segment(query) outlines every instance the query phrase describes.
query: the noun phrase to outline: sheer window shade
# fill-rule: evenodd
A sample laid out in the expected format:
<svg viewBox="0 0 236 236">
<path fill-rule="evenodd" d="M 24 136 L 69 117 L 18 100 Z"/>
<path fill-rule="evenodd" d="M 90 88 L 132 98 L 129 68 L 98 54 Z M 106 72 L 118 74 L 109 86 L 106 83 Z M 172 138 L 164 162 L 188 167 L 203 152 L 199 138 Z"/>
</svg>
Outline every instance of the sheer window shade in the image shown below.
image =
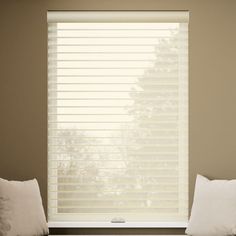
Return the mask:
<svg viewBox="0 0 236 236">
<path fill-rule="evenodd" d="M 174 222 L 186 222 L 188 215 L 188 13 L 184 12 L 48 12 L 48 218 L 50 222 L 110 222 L 119 216 L 127 222 L 166 222 L 170 225 Z"/>
</svg>

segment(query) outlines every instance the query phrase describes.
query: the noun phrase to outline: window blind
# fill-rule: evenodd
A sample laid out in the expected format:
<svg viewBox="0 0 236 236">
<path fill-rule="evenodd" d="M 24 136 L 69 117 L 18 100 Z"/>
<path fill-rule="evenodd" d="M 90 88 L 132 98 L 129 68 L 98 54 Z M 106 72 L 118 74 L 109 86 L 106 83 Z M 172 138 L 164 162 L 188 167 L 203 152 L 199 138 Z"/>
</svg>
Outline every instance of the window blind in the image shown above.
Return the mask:
<svg viewBox="0 0 236 236">
<path fill-rule="evenodd" d="M 173 222 L 187 222 L 188 212 L 188 13 L 184 12 L 48 12 L 48 216 L 49 222 L 110 222 L 115 219 L 120 218 L 126 222 L 168 222 L 171 226 Z"/>
</svg>

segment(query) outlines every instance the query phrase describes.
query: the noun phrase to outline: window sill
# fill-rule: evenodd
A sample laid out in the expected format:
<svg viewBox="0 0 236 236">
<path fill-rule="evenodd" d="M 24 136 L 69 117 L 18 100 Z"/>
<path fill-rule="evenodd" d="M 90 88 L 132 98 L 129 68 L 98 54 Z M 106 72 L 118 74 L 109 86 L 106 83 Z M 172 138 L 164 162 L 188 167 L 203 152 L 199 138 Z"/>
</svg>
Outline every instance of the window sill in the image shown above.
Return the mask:
<svg viewBox="0 0 236 236">
<path fill-rule="evenodd" d="M 48 227 L 51 228 L 186 228 L 187 226 L 187 222 L 133 222 L 121 223 L 101 222 L 48 222 Z"/>
</svg>

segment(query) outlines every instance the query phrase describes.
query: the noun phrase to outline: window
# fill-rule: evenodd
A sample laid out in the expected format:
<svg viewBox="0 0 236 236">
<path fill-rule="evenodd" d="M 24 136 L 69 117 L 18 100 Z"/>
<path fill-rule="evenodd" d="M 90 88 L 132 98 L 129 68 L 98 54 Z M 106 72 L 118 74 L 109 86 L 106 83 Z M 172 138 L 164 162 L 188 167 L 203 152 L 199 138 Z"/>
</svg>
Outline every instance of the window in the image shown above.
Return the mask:
<svg viewBox="0 0 236 236">
<path fill-rule="evenodd" d="M 51 226 L 75 222 L 76 226 L 90 225 L 114 227 L 121 226 L 167 226 L 180 227 L 186 224 L 188 216 L 188 12 L 96 12 L 48 12 L 48 216 Z M 116 224 L 118 220 L 126 223 Z"/>
</svg>

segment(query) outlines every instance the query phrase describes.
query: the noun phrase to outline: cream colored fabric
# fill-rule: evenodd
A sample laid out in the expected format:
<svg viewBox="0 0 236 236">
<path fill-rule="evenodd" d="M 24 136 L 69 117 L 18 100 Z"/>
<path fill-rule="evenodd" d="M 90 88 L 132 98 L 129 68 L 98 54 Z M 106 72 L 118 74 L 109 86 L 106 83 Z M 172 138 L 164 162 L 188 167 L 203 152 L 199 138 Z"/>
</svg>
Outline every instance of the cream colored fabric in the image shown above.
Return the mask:
<svg viewBox="0 0 236 236">
<path fill-rule="evenodd" d="M 8 181 L 0 178 L 0 236 L 25 236 L 44 235 L 48 234 L 48 229 L 45 216 L 40 193 L 39 187 L 36 179 L 21 182 L 19 181 Z"/>
<path fill-rule="evenodd" d="M 190 219 L 188 227 L 186 231 L 187 235 L 200 236 L 217 236 L 236 235 L 236 180 L 213 180 L 211 181 L 206 178 L 202 176 L 198 175 L 197 177 L 194 196 L 194 200 Z"/>
<path fill-rule="evenodd" d="M 117 21 L 108 13 L 105 18 L 111 17 L 111 22 L 104 23 L 97 19 L 92 22 L 66 22 L 62 19 L 55 23 L 48 23 L 48 177 L 48 217 L 49 223 L 60 222 L 110 222 L 115 218 L 122 218 L 126 223 L 139 222 L 154 222 L 158 224 L 164 222 L 174 225 L 187 223 L 188 217 L 188 23 L 165 23 L 154 20 L 150 23 L 142 20 L 143 13 L 136 12 L 135 17 L 140 18 L 139 22 L 120 22 L 121 17 L 116 17 Z M 92 13 L 85 12 L 88 18 Z M 81 17 L 80 12 L 76 12 Z"/>
</svg>

